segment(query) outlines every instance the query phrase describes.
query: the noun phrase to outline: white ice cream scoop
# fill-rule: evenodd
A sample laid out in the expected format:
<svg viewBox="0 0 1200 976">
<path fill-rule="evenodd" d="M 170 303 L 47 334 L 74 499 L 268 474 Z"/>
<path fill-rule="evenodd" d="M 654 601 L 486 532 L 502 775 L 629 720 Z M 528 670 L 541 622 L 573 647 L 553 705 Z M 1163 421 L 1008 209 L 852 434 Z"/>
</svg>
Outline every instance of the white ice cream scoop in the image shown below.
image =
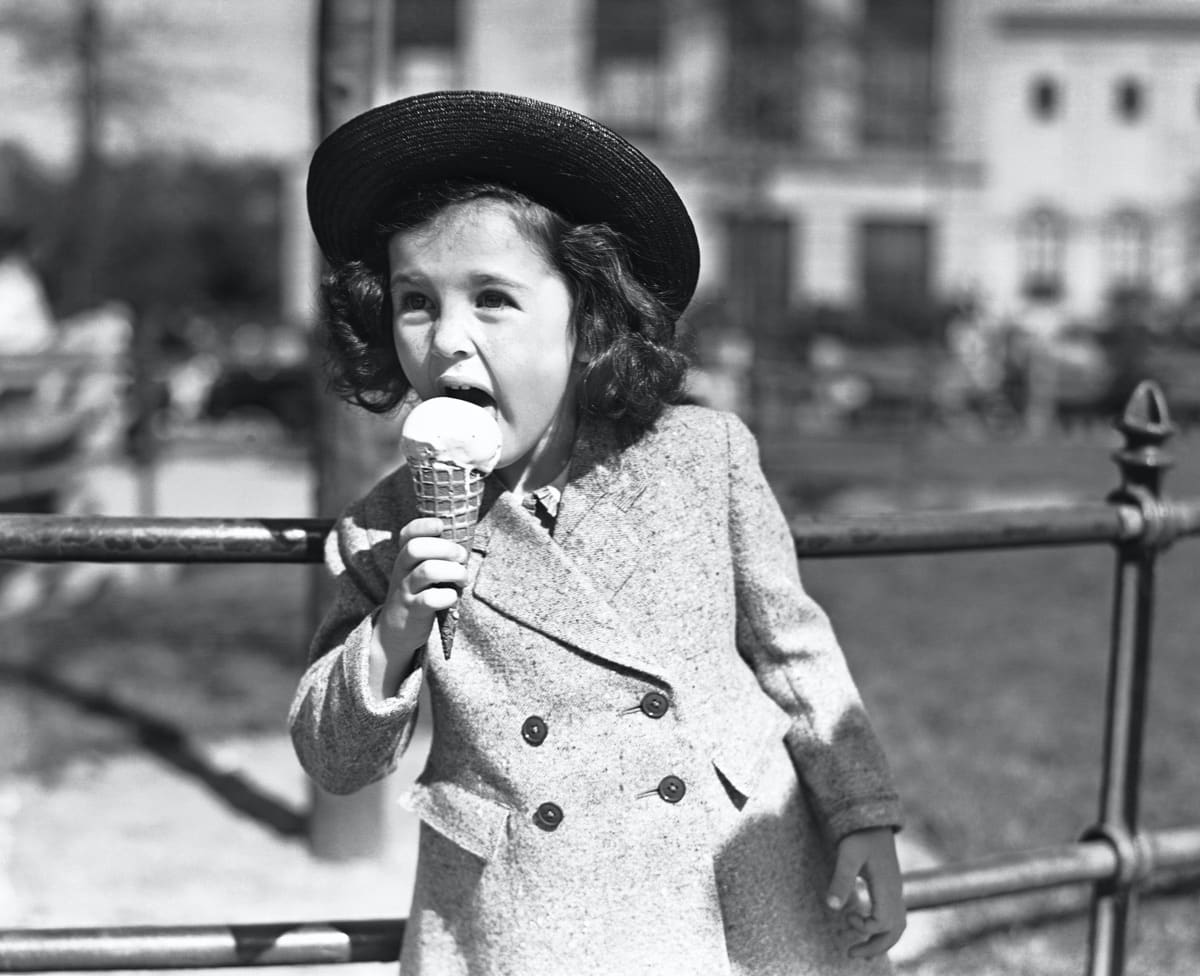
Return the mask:
<svg viewBox="0 0 1200 976">
<path fill-rule="evenodd" d="M 488 474 L 494 469 L 499 459 L 502 445 L 500 430 L 494 418 L 487 410 L 466 401 L 448 397 L 435 397 L 420 403 L 408 414 L 402 429 L 402 449 L 410 464 L 438 462 Z"/>
</svg>

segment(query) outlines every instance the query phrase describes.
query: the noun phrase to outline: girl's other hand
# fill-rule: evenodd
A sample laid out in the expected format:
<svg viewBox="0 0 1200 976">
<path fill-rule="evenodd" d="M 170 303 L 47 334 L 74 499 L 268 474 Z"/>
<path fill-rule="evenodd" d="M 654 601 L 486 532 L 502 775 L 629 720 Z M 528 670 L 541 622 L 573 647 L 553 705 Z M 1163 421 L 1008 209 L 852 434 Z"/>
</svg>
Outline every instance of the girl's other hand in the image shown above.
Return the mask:
<svg viewBox="0 0 1200 976">
<path fill-rule="evenodd" d="M 387 596 L 376 618 L 372 676 L 375 691 L 383 698 L 393 695 L 407 671 L 414 655 L 429 639 L 435 614 L 454 605 L 467 581 L 466 570 L 467 552 L 459 544 L 441 537 L 443 526 L 440 519 L 421 517 L 411 521 L 401 529 L 398 541 L 399 551 L 393 567 Z"/>
<path fill-rule="evenodd" d="M 906 926 L 906 910 L 903 899 L 902 882 L 896 851 L 894 833 L 890 828 L 872 828 L 849 833 L 838 844 L 835 868 L 826 899 L 830 908 L 843 913 L 850 940 L 848 955 L 855 958 L 868 958 L 883 954 L 898 941 Z M 860 877 L 864 883 L 865 891 L 859 891 Z"/>
</svg>

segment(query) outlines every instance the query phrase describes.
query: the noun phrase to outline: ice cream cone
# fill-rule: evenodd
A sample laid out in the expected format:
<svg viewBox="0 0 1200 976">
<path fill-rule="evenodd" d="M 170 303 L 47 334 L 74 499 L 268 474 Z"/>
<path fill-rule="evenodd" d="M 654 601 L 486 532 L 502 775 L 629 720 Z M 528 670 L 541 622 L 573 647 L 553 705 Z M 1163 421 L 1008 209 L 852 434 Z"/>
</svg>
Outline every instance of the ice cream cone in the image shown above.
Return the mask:
<svg viewBox="0 0 1200 976">
<path fill-rule="evenodd" d="M 419 458 L 409 458 L 409 465 L 418 511 L 421 515 L 440 518 L 443 523 L 442 537 L 456 542 L 470 551 L 479 514 L 485 476 L 483 472 L 451 464 Z M 438 613 L 437 617 L 444 657 L 449 659 L 458 621 L 458 605 Z"/>
<path fill-rule="evenodd" d="M 469 551 L 479 516 L 485 477 L 496 467 L 502 448 L 501 432 L 493 415 L 475 404 L 450 397 L 434 397 L 415 406 L 405 419 L 401 440 L 411 475 L 419 515 L 441 518 L 444 538 L 457 542 Z M 458 604 L 437 614 L 445 658 L 449 659 L 458 617 Z"/>
</svg>

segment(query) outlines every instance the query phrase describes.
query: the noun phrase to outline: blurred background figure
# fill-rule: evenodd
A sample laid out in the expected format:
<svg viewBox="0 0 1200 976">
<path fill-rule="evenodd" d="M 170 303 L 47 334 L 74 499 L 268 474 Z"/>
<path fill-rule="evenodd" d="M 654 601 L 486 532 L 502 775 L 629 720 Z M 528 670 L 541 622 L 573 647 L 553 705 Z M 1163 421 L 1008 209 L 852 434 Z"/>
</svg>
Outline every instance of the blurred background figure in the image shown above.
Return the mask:
<svg viewBox="0 0 1200 976">
<path fill-rule="evenodd" d="M 1066 320 L 1063 309 L 1056 296 L 1034 293 L 1028 300 L 1018 314 L 1015 320 L 1017 360 L 1014 365 L 1025 373 L 1020 382 L 1021 396 L 1020 410 L 1024 431 L 1031 437 L 1042 437 L 1048 433 L 1056 417 L 1057 389 L 1058 379 L 1056 350 L 1064 337 Z"/>
<path fill-rule="evenodd" d="M 952 428 L 972 436 L 980 436 L 998 430 L 1004 415 L 1002 393 L 1004 370 L 1002 334 L 998 322 L 987 312 L 983 299 L 973 291 L 960 295 L 950 311 L 945 331 L 946 361 L 940 379 L 937 398 L 941 420 Z"/>
<path fill-rule="evenodd" d="M 51 345 L 55 336 L 55 324 L 43 283 L 30 258 L 29 249 L 30 232 L 27 226 L 6 219 L 0 213 L 0 354 L 31 353 L 43 351 Z"/>
</svg>

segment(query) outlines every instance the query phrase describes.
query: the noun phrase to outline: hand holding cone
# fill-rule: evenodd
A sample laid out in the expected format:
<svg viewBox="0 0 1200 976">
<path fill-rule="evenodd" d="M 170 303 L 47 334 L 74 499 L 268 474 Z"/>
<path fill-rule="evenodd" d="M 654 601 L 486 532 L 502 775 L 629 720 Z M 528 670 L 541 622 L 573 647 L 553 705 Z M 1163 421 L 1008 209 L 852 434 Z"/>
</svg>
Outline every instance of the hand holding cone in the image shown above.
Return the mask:
<svg viewBox="0 0 1200 976">
<path fill-rule="evenodd" d="M 468 402 L 447 397 L 436 397 L 418 404 L 407 416 L 402 431 L 402 444 L 412 478 L 418 511 L 421 515 L 437 517 L 443 521 L 443 537 L 457 542 L 470 552 L 483 494 L 483 483 L 498 461 L 501 448 L 501 435 L 495 420 L 487 410 Z M 445 658 L 449 658 L 459 612 L 456 606 L 437 614 Z"/>
</svg>

